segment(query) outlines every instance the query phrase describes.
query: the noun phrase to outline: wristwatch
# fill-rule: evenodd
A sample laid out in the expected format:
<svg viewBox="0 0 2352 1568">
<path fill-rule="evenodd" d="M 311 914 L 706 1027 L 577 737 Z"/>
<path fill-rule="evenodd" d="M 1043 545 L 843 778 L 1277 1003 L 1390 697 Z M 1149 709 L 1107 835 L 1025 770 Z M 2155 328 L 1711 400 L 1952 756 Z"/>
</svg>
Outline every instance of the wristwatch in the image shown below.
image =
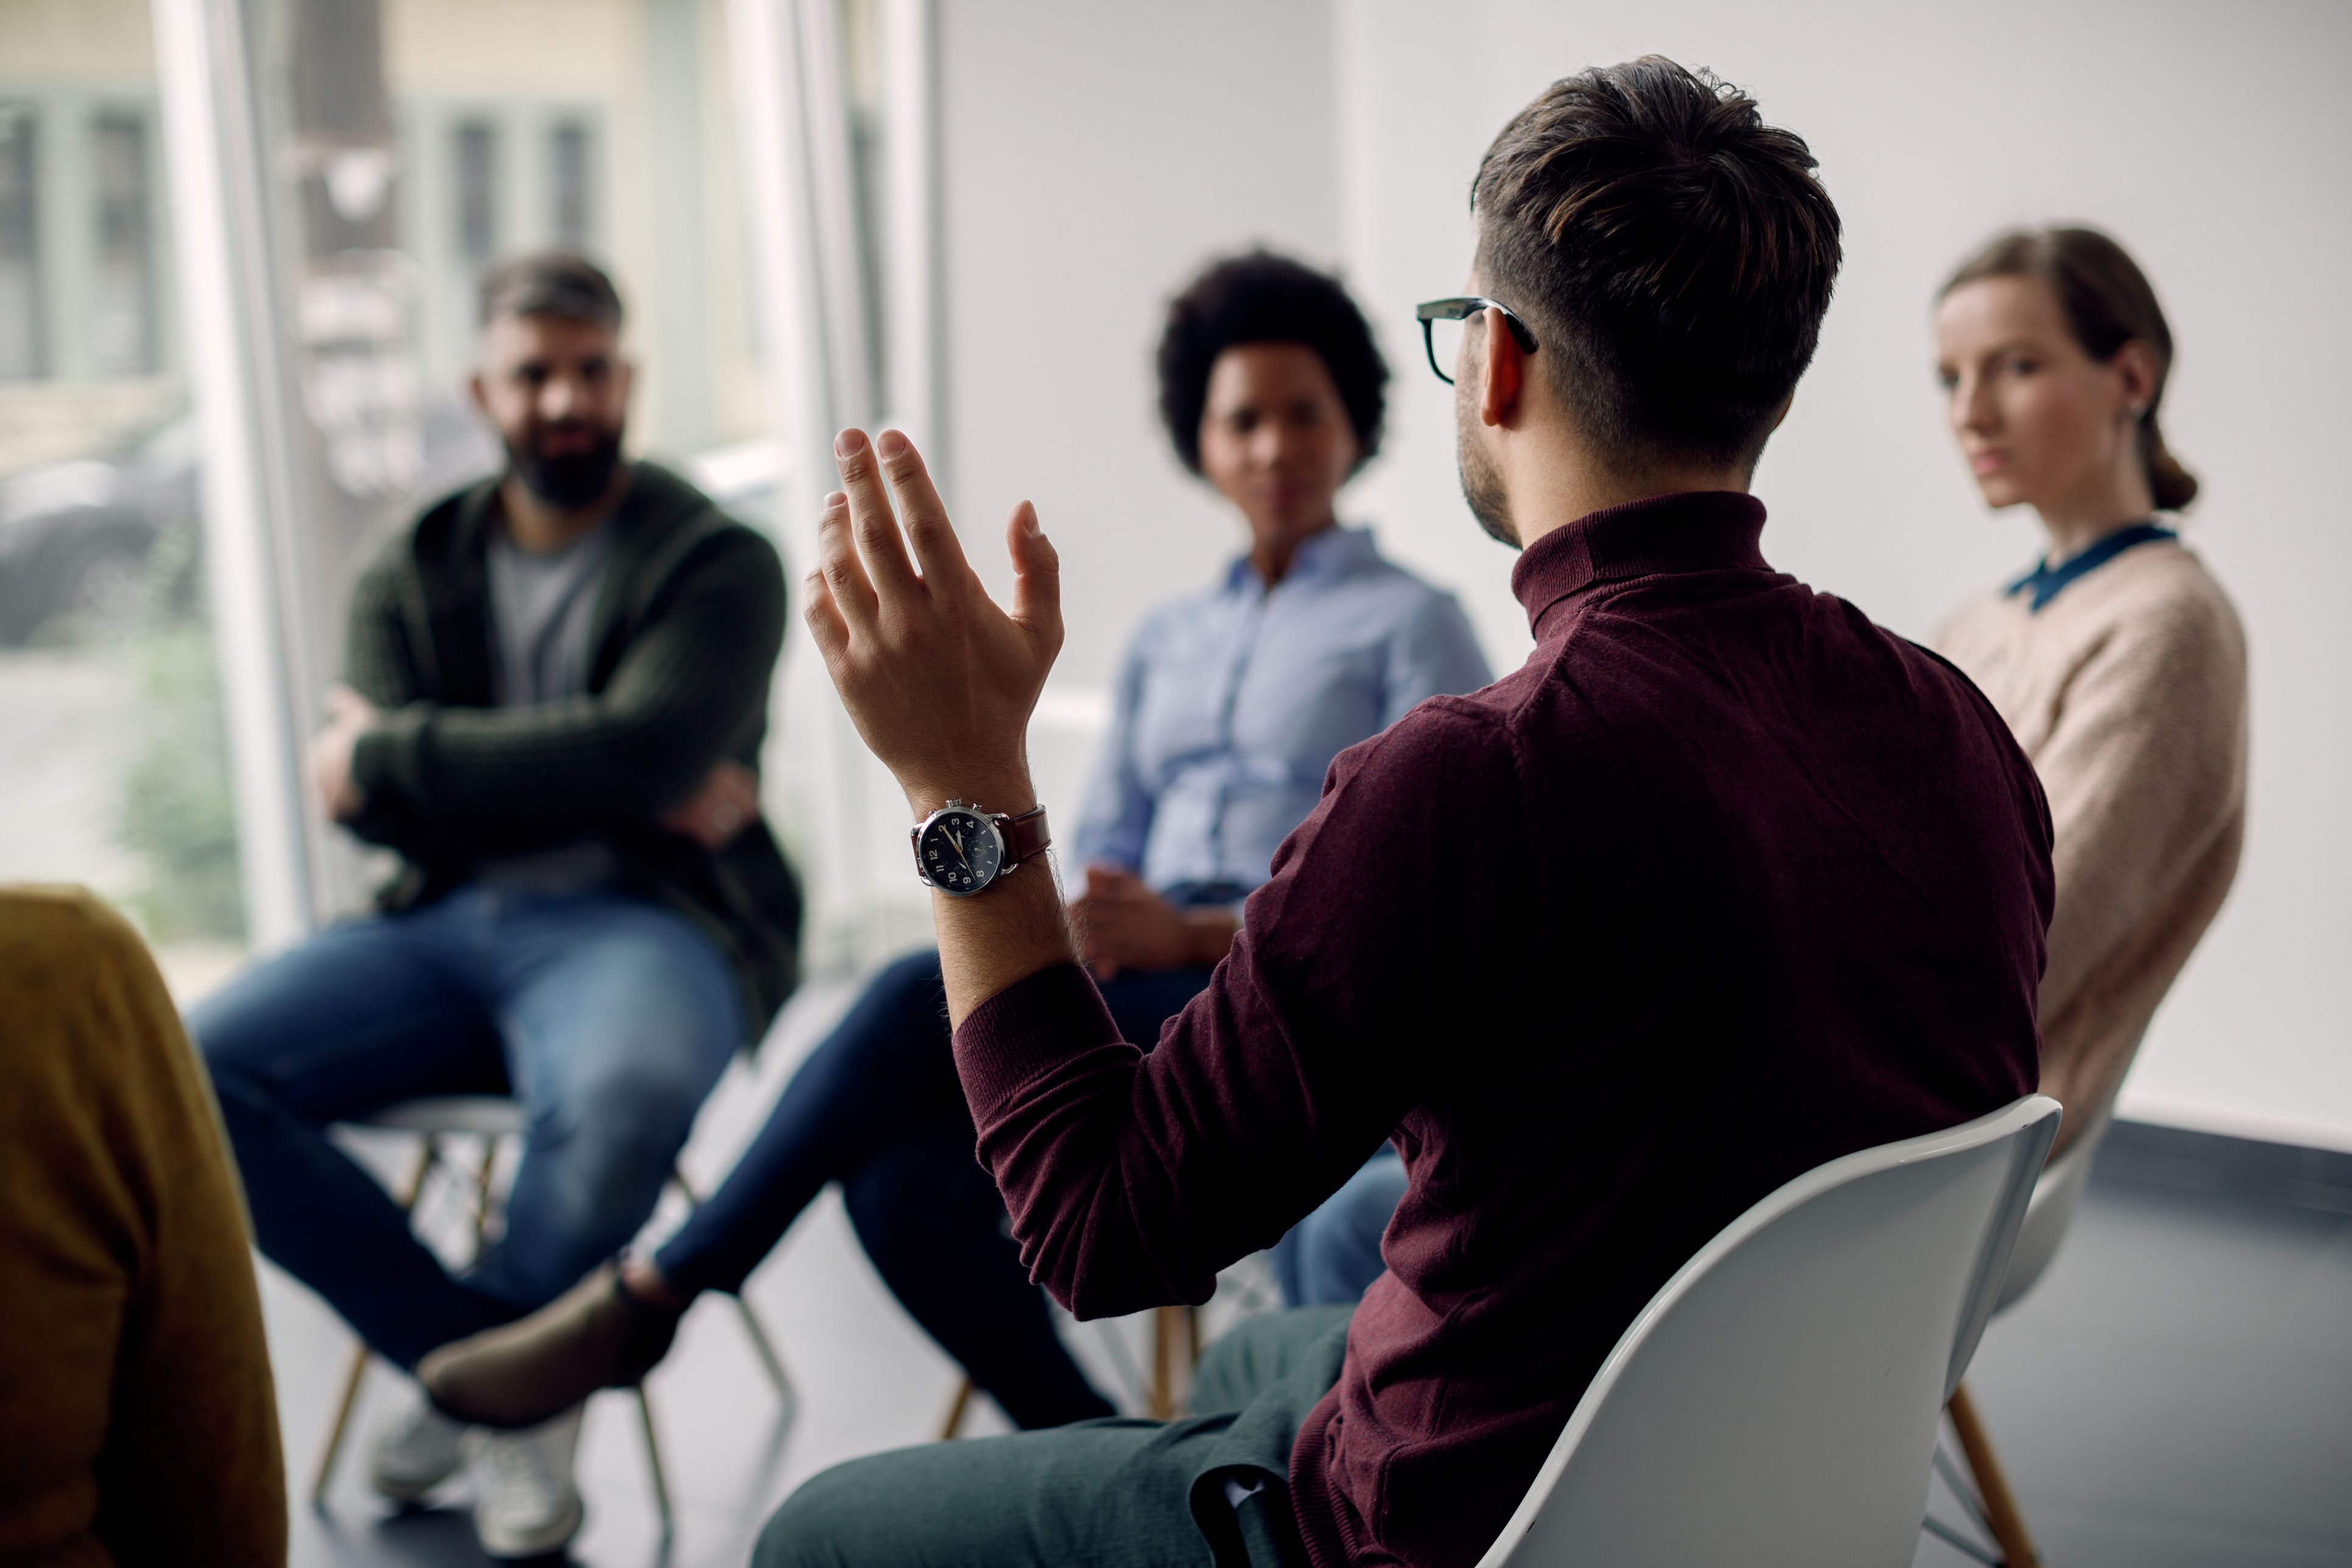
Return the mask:
<svg viewBox="0 0 2352 1568">
<path fill-rule="evenodd" d="M 975 805 L 951 799 L 909 830 L 919 878 L 925 885 L 959 897 L 981 893 L 1024 863 L 1044 853 L 1051 843 L 1043 805 L 1016 816 L 989 813 Z"/>
</svg>

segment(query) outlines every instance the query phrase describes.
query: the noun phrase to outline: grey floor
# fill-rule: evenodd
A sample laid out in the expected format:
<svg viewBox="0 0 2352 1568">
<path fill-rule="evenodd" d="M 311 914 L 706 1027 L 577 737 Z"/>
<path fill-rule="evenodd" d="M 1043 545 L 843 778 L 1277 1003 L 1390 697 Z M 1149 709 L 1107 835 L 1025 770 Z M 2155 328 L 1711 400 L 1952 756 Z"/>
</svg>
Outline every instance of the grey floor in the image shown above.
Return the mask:
<svg viewBox="0 0 2352 1568">
<path fill-rule="evenodd" d="M 2342 1157 L 2252 1169 L 2221 1144 L 2123 1128 L 2105 1152 L 2069 1243 L 2035 1293 L 1990 1329 L 1969 1379 L 2048 1563 L 2057 1568 L 2301 1568 L 2352 1563 L 2352 1183 Z M 751 1284 L 750 1298 L 773 1331 L 799 1390 L 798 1414 L 787 1423 L 728 1306 L 708 1302 L 688 1317 L 678 1347 L 648 1385 L 677 1513 L 666 1540 L 656 1510 L 635 1404 L 625 1394 L 602 1395 L 589 1414 L 580 1468 L 591 1512 L 571 1560 L 592 1568 L 740 1568 L 766 1515 L 803 1478 L 837 1460 L 933 1436 L 957 1383 L 951 1366 L 892 1303 L 866 1263 L 830 1194 L 805 1216 Z M 365 1437 L 405 1392 L 379 1366 L 369 1373 L 351 1446 L 317 1509 L 308 1503 L 317 1458 L 351 1343 L 317 1300 L 273 1272 L 264 1279 L 295 1508 L 294 1563 L 305 1565 L 479 1564 L 461 1479 L 425 1510 L 397 1513 L 364 1485 Z M 704 1116 L 686 1163 L 698 1182 L 721 1175 L 793 1065 L 848 1000 L 838 986 L 800 999 L 754 1070 L 732 1075 Z M 1106 1388 L 1133 1403 L 1139 1325 L 1073 1330 L 1073 1343 Z M 1969 1559 L 1927 1540 L 1916 1568 L 1950 1568 Z M 444 1229 L 458 1222 L 455 1193 L 435 1197 Z M 391 1170 L 405 1152 L 384 1143 L 366 1152 Z M 1939 1487 L 1935 1507 L 1956 1524 L 1966 1516 Z M 1003 1429 L 983 1406 L 967 1430 Z"/>
<path fill-rule="evenodd" d="M 2300 1568 L 2352 1563 L 2352 1189 L 2347 1156 L 2264 1159 L 2259 1148 L 2124 1126 L 2103 1147 L 2085 1203 L 2064 1247 L 2036 1290 L 1990 1328 L 1968 1380 L 2046 1562 L 2055 1568 Z M 1925 1543 L 1916 1568 L 1945 1568 L 1969 1560 L 1948 1546 Z M 1956 1522 L 1964 1516 L 1939 1487 L 1938 1514 Z"/>
</svg>

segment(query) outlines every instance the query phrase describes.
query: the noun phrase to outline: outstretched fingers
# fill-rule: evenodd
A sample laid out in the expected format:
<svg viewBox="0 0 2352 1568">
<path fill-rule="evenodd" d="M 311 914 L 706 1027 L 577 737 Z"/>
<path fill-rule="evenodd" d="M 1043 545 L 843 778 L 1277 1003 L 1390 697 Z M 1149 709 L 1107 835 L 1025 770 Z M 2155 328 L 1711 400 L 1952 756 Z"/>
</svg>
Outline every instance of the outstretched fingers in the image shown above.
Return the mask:
<svg viewBox="0 0 2352 1568">
<path fill-rule="evenodd" d="M 841 627 L 845 642 L 851 632 L 871 629 L 877 612 L 877 598 L 851 534 L 851 515 L 847 495 L 838 490 L 826 496 L 818 523 L 817 565 L 811 581 L 825 589 L 822 603 Z M 821 603 L 818 594 L 811 592 L 808 611 L 813 626 Z"/>
<path fill-rule="evenodd" d="M 1015 506 L 1007 524 L 1007 546 L 1015 572 L 1012 616 L 1050 655 L 1058 651 L 1064 635 L 1059 599 L 1059 553 L 1041 530 L 1034 505 L 1025 500 Z"/>
<path fill-rule="evenodd" d="M 836 463 L 847 499 L 849 531 L 878 602 L 886 605 L 922 592 L 899 531 L 874 447 L 863 431 L 853 427 L 840 432 L 835 444 Z"/>
<path fill-rule="evenodd" d="M 926 583 L 935 590 L 947 584 L 969 582 L 972 574 L 948 514 L 919 450 L 904 434 L 892 428 L 879 434 L 874 445 L 896 496 L 901 518 Z"/>
<path fill-rule="evenodd" d="M 850 629 L 836 603 L 824 570 L 821 567 L 809 573 L 803 583 L 803 619 L 829 670 L 836 669 L 850 649 Z"/>
</svg>

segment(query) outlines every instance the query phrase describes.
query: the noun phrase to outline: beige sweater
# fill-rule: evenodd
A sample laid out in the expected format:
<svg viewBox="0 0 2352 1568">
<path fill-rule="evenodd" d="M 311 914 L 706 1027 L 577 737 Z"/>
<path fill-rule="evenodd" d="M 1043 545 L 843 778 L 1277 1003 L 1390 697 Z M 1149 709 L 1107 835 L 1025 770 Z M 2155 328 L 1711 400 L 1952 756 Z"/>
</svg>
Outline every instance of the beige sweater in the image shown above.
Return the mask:
<svg viewBox="0 0 2352 1568">
<path fill-rule="evenodd" d="M 2247 764 L 2247 684 L 2244 635 L 2231 602 L 2194 553 L 2171 541 L 2135 546 L 2073 582 L 2034 613 L 2026 595 L 1992 595 L 1963 608 L 1937 637 L 1937 647 L 1977 682 L 2007 721 L 2041 775 L 2053 816 L 2056 899 L 2040 1005 L 2044 1089 L 2067 1108 L 2060 1148 L 2106 1110 L 2152 1016 L 2223 900 L 2237 870 L 2244 831 Z"/>
<path fill-rule="evenodd" d="M 79 889 L 0 889 L 0 1563 L 45 1567 L 268 1568 L 286 1562 L 289 1521 L 274 1394 L 240 1190 L 206 1079 L 145 947 L 121 917 Z"/>
</svg>

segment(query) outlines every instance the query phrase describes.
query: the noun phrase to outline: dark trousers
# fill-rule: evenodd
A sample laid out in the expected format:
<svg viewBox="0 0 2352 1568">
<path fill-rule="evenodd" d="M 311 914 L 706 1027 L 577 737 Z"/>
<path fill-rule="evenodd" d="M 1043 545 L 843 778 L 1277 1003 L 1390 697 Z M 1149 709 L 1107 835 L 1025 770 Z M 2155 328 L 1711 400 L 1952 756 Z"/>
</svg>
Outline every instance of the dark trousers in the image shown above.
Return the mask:
<svg viewBox="0 0 2352 1568">
<path fill-rule="evenodd" d="M 1301 1423 L 1339 1378 L 1350 1307 L 1282 1312 L 1245 1321 L 1210 1348 L 1195 1381 L 1195 1415 L 1171 1424 L 1132 1419 L 1093 1420 L 1049 1431 L 931 1445 L 859 1458 L 814 1476 L 771 1519 L 754 1552 L 753 1568 L 1024 1568 L 1081 1563 L 1105 1568 L 1197 1568 L 1205 1557 L 1222 1568 L 1271 1568 L 1305 1563 L 1287 1490 L 1288 1457 Z"/>
<path fill-rule="evenodd" d="M 1063 1348 L 1042 1291 L 1032 1283 L 1004 1227 L 1001 1196 L 975 1154 L 976 1135 L 954 1066 L 938 953 L 929 950 L 893 963 L 879 973 L 834 1032 L 796 1071 L 763 1127 L 722 1185 L 655 1257 L 661 1274 L 679 1290 L 737 1290 L 827 1182 L 839 1180 L 858 1237 L 885 1281 L 910 1313 L 1014 1422 L 1026 1429 L 1109 1415 L 1110 1409 Z M 1160 1024 L 1206 984 L 1206 969 L 1120 975 L 1101 988 L 1125 1037 L 1141 1043 L 1156 1040 Z"/>
</svg>

